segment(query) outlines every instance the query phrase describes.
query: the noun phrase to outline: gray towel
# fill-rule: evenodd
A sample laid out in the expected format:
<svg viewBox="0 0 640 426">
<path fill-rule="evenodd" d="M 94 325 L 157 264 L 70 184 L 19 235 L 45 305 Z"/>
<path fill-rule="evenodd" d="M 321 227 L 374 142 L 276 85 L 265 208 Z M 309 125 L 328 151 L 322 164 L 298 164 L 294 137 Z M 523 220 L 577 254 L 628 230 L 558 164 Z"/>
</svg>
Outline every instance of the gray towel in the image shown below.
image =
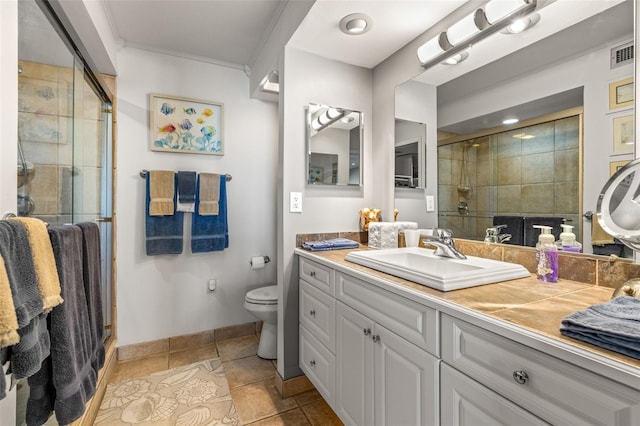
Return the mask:
<svg viewBox="0 0 640 426">
<path fill-rule="evenodd" d="M 92 331 L 83 278 L 83 241 L 81 228 L 75 225 L 68 225 L 50 229 L 49 232 L 62 290 L 61 295 L 65 302 L 55 307 L 49 315 L 49 328 L 51 339 L 51 351 L 50 362 L 45 362 L 41 370 L 29 379 L 31 390 L 27 406 L 27 425 L 42 425 L 50 415 L 52 407 L 60 424 L 69 424 L 81 417 L 85 410 L 86 403 L 94 394 L 96 389 L 97 373 L 92 366 Z"/>
<path fill-rule="evenodd" d="M 4 260 L 16 311 L 16 316 L 18 321 L 20 341 L 9 349 L 9 356 L 11 364 L 11 371 L 18 379 L 28 377 L 37 372 L 40 368 L 42 362 L 49 354 L 50 347 L 49 336 L 47 332 L 42 300 L 38 288 L 37 279 L 27 232 L 21 223 L 13 221 L 0 221 L 0 253 Z"/>
<path fill-rule="evenodd" d="M 102 300 L 101 289 L 101 263 L 100 230 L 98 224 L 91 222 L 77 224 L 82 229 L 83 241 L 83 280 L 89 317 L 91 324 L 92 348 L 92 355 L 91 360 L 92 366 L 97 373 L 104 365 L 105 352 L 103 339 L 104 335 L 104 327 Z"/>
<path fill-rule="evenodd" d="M 560 330 L 562 334 L 635 358 L 640 359 L 640 299 L 628 296 L 621 296 L 603 304 L 594 305 L 585 310 L 572 313 L 563 319 Z"/>
</svg>

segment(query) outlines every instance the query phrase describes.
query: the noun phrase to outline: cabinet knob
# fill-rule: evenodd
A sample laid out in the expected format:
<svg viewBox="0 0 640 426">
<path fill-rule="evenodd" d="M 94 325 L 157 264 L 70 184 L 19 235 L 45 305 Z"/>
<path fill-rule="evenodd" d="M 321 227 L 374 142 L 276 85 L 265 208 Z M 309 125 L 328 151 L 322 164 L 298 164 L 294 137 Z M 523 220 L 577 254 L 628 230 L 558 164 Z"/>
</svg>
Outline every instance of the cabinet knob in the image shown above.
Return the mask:
<svg viewBox="0 0 640 426">
<path fill-rule="evenodd" d="M 362 331 L 364 331 L 364 335 L 367 336 L 371 334 L 371 330 L 368 328 L 366 328 Z"/>
<path fill-rule="evenodd" d="M 380 341 L 380 336 L 378 335 L 373 335 L 372 338 L 373 342 L 376 343 Z"/>
<path fill-rule="evenodd" d="M 316 313 L 314 309 L 313 309 L 309 311 L 309 315 L 315 317 Z"/>
<path fill-rule="evenodd" d="M 316 273 L 315 271 L 311 271 L 310 274 L 310 276 L 314 278 L 316 277 Z"/>
<path fill-rule="evenodd" d="M 513 377 L 515 381 L 519 384 L 524 384 L 527 382 L 528 378 L 528 374 L 524 371 L 514 371 L 513 373 Z"/>
<path fill-rule="evenodd" d="M 315 360 L 311 360 L 309 363 L 309 364 L 311 367 L 315 367 Z"/>
</svg>

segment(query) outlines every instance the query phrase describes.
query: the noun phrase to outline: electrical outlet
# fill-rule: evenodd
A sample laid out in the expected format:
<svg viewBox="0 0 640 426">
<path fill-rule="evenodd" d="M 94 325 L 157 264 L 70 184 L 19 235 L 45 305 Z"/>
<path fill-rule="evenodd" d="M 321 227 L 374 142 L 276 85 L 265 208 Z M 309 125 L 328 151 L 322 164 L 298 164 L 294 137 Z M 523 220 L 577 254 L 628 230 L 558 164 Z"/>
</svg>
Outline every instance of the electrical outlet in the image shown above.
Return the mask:
<svg viewBox="0 0 640 426">
<path fill-rule="evenodd" d="M 294 213 L 297 212 L 302 212 L 302 193 L 300 192 L 291 192 L 290 195 L 290 212 Z"/>
<path fill-rule="evenodd" d="M 435 197 L 432 195 L 428 195 L 425 197 L 426 203 L 426 211 L 429 212 L 434 212 L 435 210 Z"/>
<path fill-rule="evenodd" d="M 209 279 L 208 282 L 208 290 L 211 292 L 215 292 L 217 285 L 217 280 L 215 279 Z"/>
</svg>

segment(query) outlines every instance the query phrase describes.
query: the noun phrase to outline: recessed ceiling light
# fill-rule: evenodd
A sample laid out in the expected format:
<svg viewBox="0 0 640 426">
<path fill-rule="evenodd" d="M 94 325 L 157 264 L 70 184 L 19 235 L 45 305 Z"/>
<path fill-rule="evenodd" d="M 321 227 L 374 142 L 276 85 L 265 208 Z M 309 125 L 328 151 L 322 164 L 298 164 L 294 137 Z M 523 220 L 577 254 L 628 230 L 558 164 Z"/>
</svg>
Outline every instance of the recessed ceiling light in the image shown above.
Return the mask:
<svg viewBox="0 0 640 426">
<path fill-rule="evenodd" d="M 368 32 L 372 27 L 372 19 L 368 15 L 361 13 L 355 13 L 346 16 L 342 18 L 339 25 L 342 32 L 349 35 L 359 35 Z"/>
<path fill-rule="evenodd" d="M 511 118 L 507 119 L 504 119 L 502 123 L 506 125 L 510 125 L 519 122 L 519 119 L 515 118 Z"/>
</svg>

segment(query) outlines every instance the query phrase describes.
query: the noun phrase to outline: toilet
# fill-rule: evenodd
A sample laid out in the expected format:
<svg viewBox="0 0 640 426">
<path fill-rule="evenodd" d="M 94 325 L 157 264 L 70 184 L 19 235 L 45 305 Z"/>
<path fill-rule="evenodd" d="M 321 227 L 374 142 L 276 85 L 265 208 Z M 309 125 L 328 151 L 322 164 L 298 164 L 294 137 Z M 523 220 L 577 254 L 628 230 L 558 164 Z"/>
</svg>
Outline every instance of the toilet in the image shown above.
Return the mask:
<svg viewBox="0 0 640 426">
<path fill-rule="evenodd" d="M 244 307 L 256 318 L 263 321 L 262 329 L 257 354 L 260 357 L 264 359 L 277 359 L 277 317 L 278 303 L 277 286 L 273 285 L 254 289 L 246 293 Z"/>
</svg>

